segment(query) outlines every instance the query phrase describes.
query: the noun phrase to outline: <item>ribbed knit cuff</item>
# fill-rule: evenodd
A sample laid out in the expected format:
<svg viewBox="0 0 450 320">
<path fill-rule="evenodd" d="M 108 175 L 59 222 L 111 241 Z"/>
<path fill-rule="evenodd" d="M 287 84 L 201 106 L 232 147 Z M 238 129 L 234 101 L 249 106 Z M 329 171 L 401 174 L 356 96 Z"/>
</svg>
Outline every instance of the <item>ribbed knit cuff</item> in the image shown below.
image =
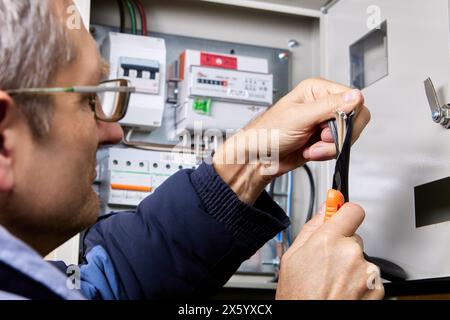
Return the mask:
<svg viewBox="0 0 450 320">
<path fill-rule="evenodd" d="M 251 250 L 255 250 L 271 239 L 278 233 L 288 227 L 290 223 L 288 218 L 285 213 L 270 197 L 265 191 L 261 195 L 257 200 L 253 207 L 241 202 L 232 189 L 217 174 L 212 166 L 204 163 L 191 174 L 191 181 L 208 213 L 221 223 L 239 240 L 244 242 Z"/>
</svg>

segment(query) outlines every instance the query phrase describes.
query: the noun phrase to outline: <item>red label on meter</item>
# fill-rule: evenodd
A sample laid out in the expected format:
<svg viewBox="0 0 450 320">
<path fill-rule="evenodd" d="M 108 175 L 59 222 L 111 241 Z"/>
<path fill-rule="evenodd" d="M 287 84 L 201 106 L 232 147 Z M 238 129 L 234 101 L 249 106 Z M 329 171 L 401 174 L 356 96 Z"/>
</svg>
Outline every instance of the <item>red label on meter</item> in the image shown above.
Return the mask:
<svg viewBox="0 0 450 320">
<path fill-rule="evenodd" d="M 205 66 L 222 68 L 227 69 L 237 70 L 237 58 L 235 57 L 230 57 L 212 54 L 205 53 L 201 53 L 201 66 Z"/>
</svg>

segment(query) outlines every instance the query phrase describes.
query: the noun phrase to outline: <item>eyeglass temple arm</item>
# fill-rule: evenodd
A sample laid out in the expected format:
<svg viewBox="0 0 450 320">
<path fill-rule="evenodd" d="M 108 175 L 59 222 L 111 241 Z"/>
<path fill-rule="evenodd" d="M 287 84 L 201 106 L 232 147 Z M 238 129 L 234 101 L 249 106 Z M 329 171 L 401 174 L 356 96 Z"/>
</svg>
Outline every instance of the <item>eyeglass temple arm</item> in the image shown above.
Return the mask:
<svg viewBox="0 0 450 320">
<path fill-rule="evenodd" d="M 82 87 L 56 88 L 38 88 L 18 89 L 6 90 L 5 92 L 9 94 L 33 93 L 39 94 L 40 93 L 44 94 L 49 93 L 62 93 L 66 92 L 81 93 L 92 93 L 113 92 L 117 92 L 132 93 L 136 92 L 136 87 L 110 87 L 88 86 L 84 86 Z"/>
<path fill-rule="evenodd" d="M 89 87 L 90 86 L 86 86 L 84 87 L 72 87 L 73 91 L 71 92 L 82 93 L 92 93 L 113 92 L 117 92 L 132 93 L 136 91 L 136 87 L 99 87 L 95 86 Z"/>
</svg>

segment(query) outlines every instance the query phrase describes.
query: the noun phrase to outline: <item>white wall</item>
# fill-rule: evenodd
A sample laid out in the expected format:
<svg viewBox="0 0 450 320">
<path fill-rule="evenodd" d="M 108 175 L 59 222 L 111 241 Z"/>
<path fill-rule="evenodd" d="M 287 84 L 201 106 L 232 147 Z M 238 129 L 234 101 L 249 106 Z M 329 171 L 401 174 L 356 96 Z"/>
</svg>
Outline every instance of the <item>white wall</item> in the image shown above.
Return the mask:
<svg viewBox="0 0 450 320">
<path fill-rule="evenodd" d="M 79 249 L 80 237 L 81 236 L 77 235 L 62 245 L 44 258 L 47 260 L 56 261 L 64 261 L 67 265 L 76 264 L 80 263 L 78 258 L 79 254 Z"/>
</svg>

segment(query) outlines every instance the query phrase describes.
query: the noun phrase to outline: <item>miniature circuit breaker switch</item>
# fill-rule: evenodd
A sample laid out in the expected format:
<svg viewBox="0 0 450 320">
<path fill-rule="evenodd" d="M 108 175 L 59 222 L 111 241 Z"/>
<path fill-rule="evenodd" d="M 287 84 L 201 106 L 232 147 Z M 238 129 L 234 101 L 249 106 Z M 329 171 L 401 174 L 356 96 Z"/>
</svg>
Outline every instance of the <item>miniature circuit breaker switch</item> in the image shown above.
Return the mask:
<svg viewBox="0 0 450 320">
<path fill-rule="evenodd" d="M 120 148 L 109 148 L 100 163 L 100 196 L 103 205 L 112 206 L 118 206 L 135 207 L 144 199 L 151 194 L 165 181 L 172 175 L 178 171 L 184 169 L 195 169 L 197 166 L 197 160 L 194 154 L 184 153 L 152 151 Z"/>
<path fill-rule="evenodd" d="M 109 35 L 102 48 L 103 55 L 107 58 L 110 64 L 110 78 L 123 78 L 129 80 L 136 89 L 136 93 L 131 95 L 128 111 L 126 116 L 121 122 L 122 126 L 137 128 L 138 130 L 151 131 L 157 128 L 161 127 L 165 105 L 166 87 L 165 83 L 166 73 L 166 48 L 164 39 L 140 36 L 111 32 Z"/>
</svg>

